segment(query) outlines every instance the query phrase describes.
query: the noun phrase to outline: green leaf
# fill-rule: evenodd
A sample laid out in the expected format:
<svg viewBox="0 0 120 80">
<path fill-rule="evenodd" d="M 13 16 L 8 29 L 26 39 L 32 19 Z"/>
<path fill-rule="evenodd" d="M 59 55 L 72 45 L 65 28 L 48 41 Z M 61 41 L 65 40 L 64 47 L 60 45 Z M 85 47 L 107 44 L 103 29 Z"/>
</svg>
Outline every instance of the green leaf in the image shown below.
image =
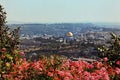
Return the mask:
<svg viewBox="0 0 120 80">
<path fill-rule="evenodd" d="M 5 55 L 8 59 L 12 60 L 14 58 L 9 54 L 5 54 Z"/>
</svg>

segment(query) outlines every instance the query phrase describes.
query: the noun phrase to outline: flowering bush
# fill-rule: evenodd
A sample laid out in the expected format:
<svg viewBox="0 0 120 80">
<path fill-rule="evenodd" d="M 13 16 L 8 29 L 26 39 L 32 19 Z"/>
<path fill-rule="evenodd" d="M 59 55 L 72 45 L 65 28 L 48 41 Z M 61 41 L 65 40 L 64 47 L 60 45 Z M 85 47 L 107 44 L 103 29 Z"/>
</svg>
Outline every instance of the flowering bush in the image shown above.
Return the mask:
<svg viewBox="0 0 120 80">
<path fill-rule="evenodd" d="M 7 80 L 119 80 L 120 78 L 120 68 L 117 67 L 113 68 L 110 66 L 101 62 L 95 62 L 89 63 L 85 61 L 77 60 L 79 61 L 74 61 L 61 57 L 57 56 L 53 56 L 50 58 L 44 57 L 44 58 L 37 61 L 31 62 L 29 62 L 23 59 L 19 59 L 21 60 L 17 61 L 17 64 L 11 64 L 12 68 L 12 71 L 6 74 L 2 75 L 3 78 Z"/>
</svg>

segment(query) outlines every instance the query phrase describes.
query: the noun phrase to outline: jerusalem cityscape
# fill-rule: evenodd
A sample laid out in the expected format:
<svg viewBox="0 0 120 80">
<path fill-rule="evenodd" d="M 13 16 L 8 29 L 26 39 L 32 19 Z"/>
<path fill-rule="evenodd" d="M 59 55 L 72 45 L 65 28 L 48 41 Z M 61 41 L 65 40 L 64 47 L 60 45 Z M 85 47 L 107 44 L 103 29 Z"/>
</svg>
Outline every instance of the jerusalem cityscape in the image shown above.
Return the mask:
<svg viewBox="0 0 120 80">
<path fill-rule="evenodd" d="M 20 40 L 21 38 L 21 48 L 24 52 L 28 53 L 27 56 L 32 57 L 32 55 L 36 55 L 37 57 L 42 54 L 46 55 L 55 54 L 65 56 L 71 58 L 79 58 L 83 57 L 84 58 L 96 59 L 100 58 L 98 56 L 99 51 L 98 53 L 97 47 L 103 45 L 107 45 L 107 41 L 109 41 L 111 37 L 110 34 L 111 32 L 115 32 L 119 36 L 120 35 L 120 31 L 119 28 L 107 28 L 99 27 L 95 28 L 96 26 L 92 24 L 88 23 L 84 24 L 72 24 L 68 23 L 68 24 L 50 24 L 46 27 L 48 27 L 44 33 L 43 31 L 42 33 L 42 28 L 41 24 L 25 24 L 21 25 L 24 26 L 23 29 L 24 30 L 19 31 L 21 32 Z M 27 27 L 30 27 L 35 25 L 37 25 L 37 27 L 34 27 L 34 30 L 27 30 Z M 51 28 L 52 26 L 50 25 L 53 25 L 53 30 L 49 31 L 49 25 Z M 65 27 L 62 27 L 64 30 L 59 29 L 59 26 L 61 29 L 61 25 Z M 41 32 L 38 32 L 39 29 L 41 29 Z M 71 25 L 71 27 L 70 27 L 65 25 Z M 69 32 L 69 30 L 73 31 L 74 32 Z M 76 28 L 73 27 L 74 25 Z M 49 32 L 46 33 L 46 31 L 47 31 Z M 82 27 L 79 26 L 83 25 L 82 26 Z M 85 30 L 84 31 L 84 32 L 81 31 Z M 25 31 L 24 28 L 24 27 L 25 27 Z M 73 28 L 71 29 L 69 28 Z M 57 32 L 56 30 L 57 28 Z M 38 29 L 35 29 L 36 28 Z M 73 29 L 74 28 L 74 31 Z M 54 30 L 56 31 L 53 31 Z M 28 55 L 29 54 L 31 55 Z"/>
<path fill-rule="evenodd" d="M 119 6 L 120 0 L 30 0 L 0 0 L 0 80 L 120 80 L 120 11 Z"/>
</svg>

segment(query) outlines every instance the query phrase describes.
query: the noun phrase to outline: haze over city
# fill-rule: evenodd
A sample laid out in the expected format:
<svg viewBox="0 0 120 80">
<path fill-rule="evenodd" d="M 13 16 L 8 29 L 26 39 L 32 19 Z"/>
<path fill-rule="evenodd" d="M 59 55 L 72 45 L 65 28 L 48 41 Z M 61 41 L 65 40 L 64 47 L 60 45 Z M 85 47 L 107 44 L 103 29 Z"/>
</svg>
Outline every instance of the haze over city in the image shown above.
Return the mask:
<svg viewBox="0 0 120 80">
<path fill-rule="evenodd" d="M 4 7 L 7 13 L 7 19 L 8 23 L 9 21 L 31 23 L 71 23 L 88 22 L 99 22 L 116 23 L 120 23 L 120 18 L 119 13 L 120 15 L 120 8 L 119 10 L 120 4 L 119 6 L 120 0 L 0 0 L 0 1 Z"/>
</svg>

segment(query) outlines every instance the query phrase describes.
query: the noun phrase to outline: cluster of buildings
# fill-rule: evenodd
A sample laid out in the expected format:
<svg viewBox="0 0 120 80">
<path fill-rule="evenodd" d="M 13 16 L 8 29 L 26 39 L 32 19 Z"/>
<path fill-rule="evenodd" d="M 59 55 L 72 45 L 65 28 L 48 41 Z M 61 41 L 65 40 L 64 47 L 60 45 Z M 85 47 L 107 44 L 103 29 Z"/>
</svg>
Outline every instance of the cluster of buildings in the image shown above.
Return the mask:
<svg viewBox="0 0 120 80">
<path fill-rule="evenodd" d="M 111 37 L 109 32 L 95 32 L 89 31 L 91 32 L 82 33 L 78 33 L 80 34 L 75 35 L 71 32 L 69 32 L 64 36 L 59 38 L 57 41 L 62 42 L 65 44 L 66 43 L 71 42 L 69 41 L 74 41 L 87 44 L 90 43 L 97 44 L 95 45 L 101 44 L 105 44 L 106 41 L 110 40 Z"/>
<path fill-rule="evenodd" d="M 20 37 L 20 39 L 33 39 L 39 37 L 46 39 L 52 38 L 53 36 L 54 35 L 42 34 L 44 35 L 40 34 L 33 35 L 27 34 L 21 34 Z"/>
<path fill-rule="evenodd" d="M 21 35 L 21 39 L 23 40 L 22 43 L 21 48 L 23 48 L 23 49 L 28 51 L 25 51 L 32 54 L 33 53 L 37 53 L 37 52 L 41 54 L 43 53 L 47 54 L 51 52 L 60 54 L 60 55 L 64 55 L 70 57 L 71 57 L 71 56 L 75 58 L 81 56 L 83 56 L 87 58 L 94 58 L 94 59 L 98 58 L 97 56 L 98 51 L 95 46 L 96 45 L 101 45 L 106 44 L 107 41 L 111 39 L 111 37 L 110 32 L 98 32 L 88 31 L 90 32 L 80 33 L 76 34 L 72 32 L 67 32 L 64 36 L 60 37 L 55 37 L 52 35 L 46 35 L 48 34 L 40 35 L 32 35 L 34 36 L 26 35 Z M 36 40 L 33 38 L 37 38 L 37 40 Z M 66 46 L 61 46 L 61 45 L 65 45 Z M 117 33 L 118 35 L 120 34 L 118 33 Z"/>
<path fill-rule="evenodd" d="M 88 44 L 88 43 L 97 45 L 101 44 L 105 44 L 106 42 L 106 41 L 110 40 L 111 37 L 110 32 L 106 32 L 100 31 L 101 32 L 87 31 L 89 32 L 81 33 L 77 33 L 77 34 L 70 32 L 66 33 L 64 36 L 56 37 L 52 35 L 46 34 L 41 35 L 41 34 L 34 35 L 22 34 L 20 37 L 20 39 L 29 39 L 40 38 L 50 40 L 54 40 L 58 42 L 66 44 L 72 41 L 73 42 L 78 42 L 86 44 Z M 120 33 L 118 32 L 117 32 L 118 36 Z"/>
<path fill-rule="evenodd" d="M 106 41 L 110 40 L 111 36 L 109 32 L 95 32 L 89 31 L 91 32 L 81 33 L 78 37 L 77 35 L 77 39 L 85 43 L 93 43 L 97 45 L 100 44 L 105 44 L 106 42 Z"/>
</svg>

